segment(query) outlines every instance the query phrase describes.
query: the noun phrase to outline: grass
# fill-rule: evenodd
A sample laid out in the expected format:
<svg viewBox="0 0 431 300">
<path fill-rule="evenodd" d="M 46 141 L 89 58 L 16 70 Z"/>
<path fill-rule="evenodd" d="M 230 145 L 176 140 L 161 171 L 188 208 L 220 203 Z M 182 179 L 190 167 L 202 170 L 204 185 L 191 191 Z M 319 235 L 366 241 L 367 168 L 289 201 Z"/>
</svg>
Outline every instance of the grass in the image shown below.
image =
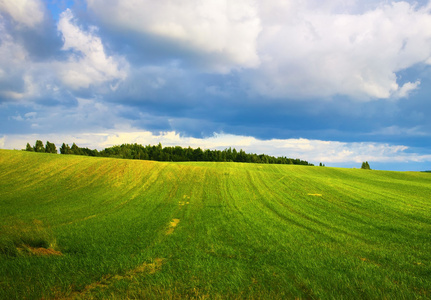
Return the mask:
<svg viewBox="0 0 431 300">
<path fill-rule="evenodd" d="M 234 298 L 373 299 L 431 299 L 431 174 L 419 172 L 393 172 L 283 165 L 265 165 L 230 163 L 169 163 L 33 153 L 0 149 L 0 299 L 78 299 L 171 298 L 218 299 Z M 49 249 L 62 255 L 37 255 L 36 249 Z"/>
</svg>

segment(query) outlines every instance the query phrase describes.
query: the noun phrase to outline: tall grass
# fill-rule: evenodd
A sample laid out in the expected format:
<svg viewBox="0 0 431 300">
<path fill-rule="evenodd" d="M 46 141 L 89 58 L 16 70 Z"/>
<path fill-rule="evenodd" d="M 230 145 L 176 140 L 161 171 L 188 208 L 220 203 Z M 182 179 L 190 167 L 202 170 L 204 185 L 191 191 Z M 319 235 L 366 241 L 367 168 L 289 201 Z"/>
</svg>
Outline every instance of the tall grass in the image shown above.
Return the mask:
<svg viewBox="0 0 431 300">
<path fill-rule="evenodd" d="M 409 299 L 431 298 L 431 199 L 431 176 L 425 173 L 391 172 L 280 165 L 263 165 L 228 163 L 166 163 L 67 156 L 0 150 L 0 299 L 40 298 L 105 299 L 130 298 L 222 298 Z M 55 249 L 64 254 L 38 256 L 18 250 L 22 245 Z"/>
</svg>

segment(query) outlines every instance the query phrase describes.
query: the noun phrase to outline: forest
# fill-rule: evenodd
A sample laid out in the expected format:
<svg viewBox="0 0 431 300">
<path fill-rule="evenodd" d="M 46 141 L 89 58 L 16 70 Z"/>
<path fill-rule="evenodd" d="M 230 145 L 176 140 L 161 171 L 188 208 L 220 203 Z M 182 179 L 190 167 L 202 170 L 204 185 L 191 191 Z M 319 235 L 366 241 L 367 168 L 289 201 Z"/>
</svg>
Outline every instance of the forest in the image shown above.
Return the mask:
<svg viewBox="0 0 431 300">
<path fill-rule="evenodd" d="M 203 150 L 199 147 L 194 149 L 190 147 L 184 148 L 179 146 L 169 147 L 162 147 L 161 142 L 157 145 L 149 145 L 145 146 L 138 144 L 126 144 L 118 145 L 106 148 L 100 151 L 93 149 L 78 147 L 74 142 L 71 147 L 67 144 L 63 143 L 59 150 L 61 154 L 83 155 L 87 156 L 106 157 L 161 161 L 173 161 L 177 162 L 184 161 L 203 161 L 226 162 L 260 163 L 265 164 L 286 164 L 305 165 L 314 166 L 310 162 L 296 158 L 288 158 L 284 156 L 278 157 L 262 154 L 247 153 L 241 149 L 238 151 L 234 148 L 229 147 L 223 150 Z M 33 148 L 28 142 L 25 150 L 29 151 L 51 153 L 57 153 L 55 145 L 47 140 L 45 148 L 42 141 L 37 140 Z"/>
</svg>

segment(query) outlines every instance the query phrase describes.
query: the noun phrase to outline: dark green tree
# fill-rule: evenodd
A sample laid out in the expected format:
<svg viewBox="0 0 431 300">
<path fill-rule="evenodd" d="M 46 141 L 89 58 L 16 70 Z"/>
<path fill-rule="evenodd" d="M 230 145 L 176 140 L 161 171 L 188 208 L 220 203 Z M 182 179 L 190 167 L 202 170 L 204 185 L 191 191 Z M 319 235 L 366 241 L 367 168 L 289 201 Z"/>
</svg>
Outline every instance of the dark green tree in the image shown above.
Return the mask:
<svg viewBox="0 0 431 300">
<path fill-rule="evenodd" d="M 361 166 L 361 169 L 365 169 L 370 170 L 371 169 L 369 163 L 366 161 L 367 162 L 363 162 Z"/>
<path fill-rule="evenodd" d="M 35 146 L 33 147 L 35 152 L 45 152 L 45 148 L 42 141 L 41 140 L 37 140 Z"/>
<path fill-rule="evenodd" d="M 34 150 L 32 146 L 28 143 L 27 143 L 26 147 L 26 151 L 28 151 L 33 152 Z"/>
<path fill-rule="evenodd" d="M 74 143 L 73 143 L 71 148 L 70 150 L 70 154 L 81 155 L 82 155 L 82 154 L 78 146 Z"/>
<path fill-rule="evenodd" d="M 192 160 L 195 161 L 203 161 L 204 154 L 203 150 L 199 147 L 198 148 L 193 150 L 193 156 Z"/>
<path fill-rule="evenodd" d="M 56 147 L 54 143 L 50 143 L 49 141 L 46 142 L 45 151 L 47 153 L 52 153 L 56 154 L 57 152 L 57 151 Z"/>
<path fill-rule="evenodd" d="M 60 153 L 63 154 L 70 154 L 70 150 L 71 150 L 69 145 L 64 143 L 63 143 L 61 147 L 60 148 Z"/>
</svg>

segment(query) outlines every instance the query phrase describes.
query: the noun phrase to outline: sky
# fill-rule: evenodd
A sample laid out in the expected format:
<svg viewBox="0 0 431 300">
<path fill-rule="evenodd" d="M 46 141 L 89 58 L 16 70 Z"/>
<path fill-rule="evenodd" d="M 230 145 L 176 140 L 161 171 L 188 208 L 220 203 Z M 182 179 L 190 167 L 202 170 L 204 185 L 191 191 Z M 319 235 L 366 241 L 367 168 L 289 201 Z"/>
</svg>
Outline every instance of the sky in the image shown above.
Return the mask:
<svg viewBox="0 0 431 300">
<path fill-rule="evenodd" d="M 160 0 L 0 0 L 0 149 L 24 149 L 27 142 L 33 145 L 37 139 L 53 142 L 59 147 L 63 142 L 98 150 L 125 143 L 175 145 L 207 149 L 223 149 L 231 147 L 252 153 L 299 158 L 318 165 L 321 161 L 325 166 L 359 168 L 363 161 L 368 161 L 372 169 L 403 171 L 431 170 L 431 24 L 431 1 L 347 0 L 235 0 L 182 0 L 178 1 Z"/>
</svg>

